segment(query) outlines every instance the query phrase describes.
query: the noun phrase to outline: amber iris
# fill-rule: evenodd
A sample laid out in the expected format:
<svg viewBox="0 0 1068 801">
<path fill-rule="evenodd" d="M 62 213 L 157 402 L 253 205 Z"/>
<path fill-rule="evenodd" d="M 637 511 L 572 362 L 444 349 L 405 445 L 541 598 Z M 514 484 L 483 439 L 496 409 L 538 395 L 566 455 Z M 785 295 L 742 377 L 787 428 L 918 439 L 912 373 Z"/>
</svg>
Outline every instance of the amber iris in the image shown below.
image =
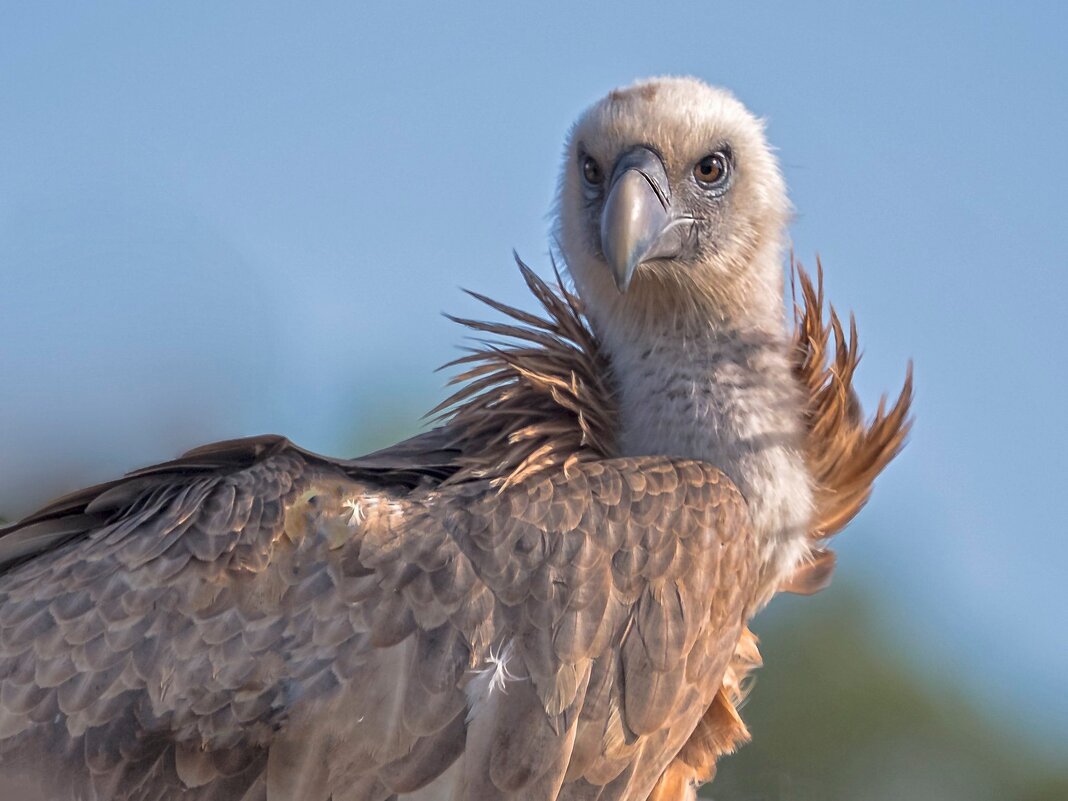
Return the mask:
<svg viewBox="0 0 1068 801">
<path fill-rule="evenodd" d="M 707 184 L 714 184 L 719 182 L 725 177 L 727 169 L 726 160 L 722 153 L 713 153 L 700 160 L 694 167 L 694 174 L 696 179 L 700 182 Z"/>
</svg>

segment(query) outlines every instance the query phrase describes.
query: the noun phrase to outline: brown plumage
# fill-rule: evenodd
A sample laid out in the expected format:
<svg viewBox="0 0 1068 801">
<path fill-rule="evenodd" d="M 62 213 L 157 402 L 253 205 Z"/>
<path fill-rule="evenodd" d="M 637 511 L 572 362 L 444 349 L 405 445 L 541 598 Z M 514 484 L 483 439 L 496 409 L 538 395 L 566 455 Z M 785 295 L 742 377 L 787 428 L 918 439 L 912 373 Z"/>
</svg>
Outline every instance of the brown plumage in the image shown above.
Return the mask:
<svg viewBox="0 0 1068 801">
<path fill-rule="evenodd" d="M 15 540 L 43 523 L 60 519 L 83 528 L 76 538 L 15 567 L 0 579 L 0 755 L 7 777 L 27 773 L 47 798 L 66 797 L 84 786 L 103 798 L 343 798 L 384 798 L 418 788 L 442 774 L 465 751 L 461 769 L 468 798 L 572 796 L 614 783 L 602 797 L 629 797 L 648 788 L 693 728 L 712 696 L 706 676 L 720 676 L 747 611 L 747 595 L 718 577 L 750 573 L 754 551 L 742 501 L 727 478 L 706 464 L 655 458 L 590 461 L 503 488 L 479 480 L 401 493 L 355 477 L 360 470 L 308 456 L 281 441 L 249 443 L 241 463 L 236 444 L 196 454 L 41 515 L 4 535 Z M 61 766 L 42 776 L 39 759 L 57 754 Z M 694 614 L 717 597 L 710 616 Z"/>
<path fill-rule="evenodd" d="M 781 308 L 781 245 L 788 206 L 785 188 L 758 121 L 727 93 L 688 79 L 660 79 L 611 93 L 582 117 L 569 140 L 560 200 L 559 241 L 576 293 L 520 270 L 541 311 L 535 315 L 483 298 L 506 322 L 460 321 L 491 341 L 460 359 L 459 390 L 435 411 L 441 426 L 394 446 L 350 461 L 318 456 L 275 436 L 219 443 L 59 500 L 0 533 L 0 782 L 23 780 L 26 801 L 62 798 L 353 801 L 404 798 L 684 800 L 748 734 L 737 709 L 759 655 L 747 621 L 778 591 L 813 592 L 826 584 L 834 564 L 825 542 L 854 516 L 907 435 L 910 380 L 892 408 L 865 422 L 851 385 L 860 351 L 824 302 L 822 285 L 799 273 L 801 299 L 791 340 Z"/>
</svg>

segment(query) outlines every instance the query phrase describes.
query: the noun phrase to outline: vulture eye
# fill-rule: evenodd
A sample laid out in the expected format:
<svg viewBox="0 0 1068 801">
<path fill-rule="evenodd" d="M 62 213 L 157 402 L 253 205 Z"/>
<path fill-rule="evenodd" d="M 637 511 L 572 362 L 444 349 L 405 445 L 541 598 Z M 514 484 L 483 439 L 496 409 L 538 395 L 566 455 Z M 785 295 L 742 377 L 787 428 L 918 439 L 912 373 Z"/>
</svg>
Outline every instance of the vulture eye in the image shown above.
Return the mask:
<svg viewBox="0 0 1068 801">
<path fill-rule="evenodd" d="M 697 181 L 709 188 L 721 185 L 725 180 L 728 174 L 728 160 L 726 154 L 721 151 L 717 151 L 702 158 L 694 167 L 694 175 Z"/>
<path fill-rule="evenodd" d="M 603 173 L 599 164 L 592 157 L 584 156 L 582 160 L 582 170 L 585 181 L 589 184 L 595 186 L 600 184 L 603 180 Z"/>
</svg>

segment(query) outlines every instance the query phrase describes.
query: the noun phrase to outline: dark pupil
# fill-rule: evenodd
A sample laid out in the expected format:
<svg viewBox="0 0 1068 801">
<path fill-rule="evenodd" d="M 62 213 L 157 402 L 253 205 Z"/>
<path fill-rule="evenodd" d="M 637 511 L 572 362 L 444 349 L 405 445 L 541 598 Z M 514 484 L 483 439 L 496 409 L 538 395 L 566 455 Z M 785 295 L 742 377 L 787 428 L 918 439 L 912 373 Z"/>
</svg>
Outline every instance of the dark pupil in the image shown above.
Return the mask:
<svg viewBox="0 0 1068 801">
<path fill-rule="evenodd" d="M 589 180 L 594 181 L 599 177 L 599 169 L 596 163 L 588 158 L 585 164 L 586 175 Z"/>
<path fill-rule="evenodd" d="M 711 161 L 706 161 L 701 164 L 701 171 L 704 176 L 710 176 L 717 172 L 718 172 L 718 166 Z"/>
</svg>

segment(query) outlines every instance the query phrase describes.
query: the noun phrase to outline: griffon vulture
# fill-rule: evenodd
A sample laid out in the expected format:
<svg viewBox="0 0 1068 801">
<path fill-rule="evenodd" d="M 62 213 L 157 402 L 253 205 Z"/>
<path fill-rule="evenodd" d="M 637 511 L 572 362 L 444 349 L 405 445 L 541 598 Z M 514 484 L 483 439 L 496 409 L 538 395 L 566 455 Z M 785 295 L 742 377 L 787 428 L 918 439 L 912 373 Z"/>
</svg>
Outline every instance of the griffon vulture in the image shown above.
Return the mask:
<svg viewBox="0 0 1068 801">
<path fill-rule="evenodd" d="M 789 206 L 782 177 L 757 119 L 728 93 L 691 79 L 647 80 L 610 94 L 585 111 L 569 135 L 559 191 L 555 237 L 575 291 L 520 270 L 541 308 L 535 315 L 481 297 L 505 322 L 460 321 L 498 341 L 460 359 L 459 389 L 441 408 L 438 428 L 382 451 L 350 461 L 321 457 L 274 436 L 219 443 L 63 498 L 2 532 L 0 556 L 0 779 L 29 799 L 165 799 L 355 801 L 390 799 L 685 799 L 748 734 L 737 712 L 745 674 L 760 661 L 747 621 L 779 590 L 815 591 L 834 566 L 825 542 L 863 506 L 875 477 L 900 449 L 908 427 L 909 379 L 895 405 L 866 421 L 851 388 L 858 345 L 824 306 L 822 284 L 798 273 L 801 294 L 791 323 L 783 307 L 783 259 Z"/>
</svg>

